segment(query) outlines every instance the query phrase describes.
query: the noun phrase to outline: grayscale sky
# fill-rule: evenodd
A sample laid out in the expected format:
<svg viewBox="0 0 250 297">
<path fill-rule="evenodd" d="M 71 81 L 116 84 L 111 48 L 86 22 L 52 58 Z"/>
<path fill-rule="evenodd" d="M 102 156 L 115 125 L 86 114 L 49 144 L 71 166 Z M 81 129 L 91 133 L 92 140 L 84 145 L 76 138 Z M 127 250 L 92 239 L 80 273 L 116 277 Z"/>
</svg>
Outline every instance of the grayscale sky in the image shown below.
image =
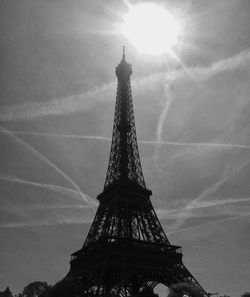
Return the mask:
<svg viewBox="0 0 250 297">
<path fill-rule="evenodd" d="M 103 189 L 108 162 L 112 129 L 116 86 L 115 67 L 121 60 L 121 45 L 127 44 L 127 61 L 133 64 L 132 86 L 137 130 L 141 160 L 147 187 L 153 191 L 152 202 L 171 243 L 183 246 L 183 262 L 208 292 L 226 293 L 236 297 L 250 289 L 250 234 L 250 37 L 250 0 L 215 0 L 157 1 L 175 13 L 185 22 L 182 47 L 179 51 L 180 62 L 173 61 L 169 56 L 151 57 L 140 55 L 134 48 L 119 32 L 120 25 L 127 10 L 126 2 L 114 0 L 1 0 L 0 5 L 0 73 L 1 77 L 0 100 L 0 265 L 0 291 L 8 285 L 16 294 L 28 283 L 37 280 L 54 283 L 64 277 L 69 269 L 70 254 L 81 247 L 91 223 L 97 206 L 96 197 Z"/>
</svg>

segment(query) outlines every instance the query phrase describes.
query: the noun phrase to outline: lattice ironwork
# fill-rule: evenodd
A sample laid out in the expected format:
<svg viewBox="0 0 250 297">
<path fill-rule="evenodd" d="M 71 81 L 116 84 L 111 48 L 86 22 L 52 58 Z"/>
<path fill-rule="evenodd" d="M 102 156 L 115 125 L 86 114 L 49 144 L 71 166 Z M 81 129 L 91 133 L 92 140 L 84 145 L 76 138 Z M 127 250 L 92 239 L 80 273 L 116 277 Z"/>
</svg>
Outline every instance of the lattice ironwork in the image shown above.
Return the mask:
<svg viewBox="0 0 250 297">
<path fill-rule="evenodd" d="M 140 197 L 138 194 L 126 192 L 117 191 L 101 202 L 85 242 L 84 247 L 92 245 L 99 240 L 104 240 L 110 242 L 118 242 L 122 240 L 131 241 L 141 241 L 155 243 L 155 244 L 170 245 L 170 244 L 166 236 L 156 215 L 153 207 L 148 196 Z"/>
<path fill-rule="evenodd" d="M 110 186 L 119 183 L 132 184 L 139 187 L 146 188 L 141 165 L 139 155 L 137 142 L 133 105 L 130 80 L 130 76 L 132 73 L 131 65 L 125 61 L 125 57 L 124 56 L 121 62 L 116 69 L 116 73 L 118 80 L 116 102 L 111 149 L 109 162 L 104 189 L 106 189 Z"/>
<path fill-rule="evenodd" d="M 109 164 L 103 192 L 97 197 L 100 202 L 96 215 L 82 248 L 72 255 L 70 271 L 64 280 L 74 282 L 74 289 L 78 286 L 79 290 L 77 296 L 95 296 L 140 297 L 140 293 L 155 286 L 160 283 L 170 286 L 177 283 L 190 282 L 198 286 L 203 296 L 209 296 L 182 263 L 182 252 L 179 246 L 171 245 L 158 219 L 150 200 L 151 192 L 146 188 L 140 161 L 137 143 L 130 80 L 130 76 L 132 72 L 131 65 L 126 62 L 123 54 L 123 59 L 116 69 L 118 82 L 113 133 Z"/>
</svg>

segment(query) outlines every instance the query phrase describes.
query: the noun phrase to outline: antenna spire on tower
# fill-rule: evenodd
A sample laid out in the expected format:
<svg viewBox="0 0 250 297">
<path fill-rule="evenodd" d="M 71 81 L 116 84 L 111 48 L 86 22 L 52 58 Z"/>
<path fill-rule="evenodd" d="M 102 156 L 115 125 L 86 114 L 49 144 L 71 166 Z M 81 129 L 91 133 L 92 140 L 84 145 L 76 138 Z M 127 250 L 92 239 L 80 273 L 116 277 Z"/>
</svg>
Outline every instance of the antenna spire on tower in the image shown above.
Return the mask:
<svg viewBox="0 0 250 297">
<path fill-rule="evenodd" d="M 125 45 L 122 46 L 123 50 L 123 53 L 122 60 L 126 61 L 125 60 Z"/>
</svg>

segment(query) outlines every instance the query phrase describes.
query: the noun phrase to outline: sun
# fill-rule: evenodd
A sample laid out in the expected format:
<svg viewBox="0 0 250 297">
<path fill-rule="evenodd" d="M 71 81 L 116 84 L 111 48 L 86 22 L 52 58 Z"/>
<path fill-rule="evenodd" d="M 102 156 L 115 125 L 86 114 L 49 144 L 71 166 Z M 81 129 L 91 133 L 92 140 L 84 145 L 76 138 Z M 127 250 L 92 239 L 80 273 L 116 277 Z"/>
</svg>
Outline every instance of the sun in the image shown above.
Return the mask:
<svg viewBox="0 0 250 297">
<path fill-rule="evenodd" d="M 121 29 L 123 34 L 134 46 L 138 51 L 145 54 L 154 55 L 160 55 L 164 53 L 172 53 L 174 46 L 178 44 L 181 32 L 181 28 L 180 24 L 176 18 L 171 14 L 163 7 L 159 5 L 151 3 L 142 3 L 135 5 L 129 5 L 129 12 L 124 17 L 124 21 Z"/>
</svg>

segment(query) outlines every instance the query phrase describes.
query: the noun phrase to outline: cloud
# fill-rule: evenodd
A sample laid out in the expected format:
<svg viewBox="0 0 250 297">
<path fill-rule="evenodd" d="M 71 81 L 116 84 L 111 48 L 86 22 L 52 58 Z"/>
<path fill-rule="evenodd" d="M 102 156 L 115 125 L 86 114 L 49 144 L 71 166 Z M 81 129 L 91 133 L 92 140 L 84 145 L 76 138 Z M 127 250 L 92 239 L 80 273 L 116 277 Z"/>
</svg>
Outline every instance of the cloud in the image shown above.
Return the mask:
<svg viewBox="0 0 250 297">
<path fill-rule="evenodd" d="M 156 212 L 160 219 L 173 220 L 177 219 L 181 220 L 183 225 L 185 219 L 194 218 L 203 218 L 207 217 L 211 218 L 218 217 L 224 215 L 235 215 L 244 214 L 247 210 L 246 206 L 248 206 L 248 202 L 250 202 L 250 197 L 244 198 L 238 198 L 229 199 L 217 199 L 205 201 L 200 201 L 195 204 L 190 210 L 185 208 L 180 211 L 178 208 L 172 209 L 156 209 Z M 180 224 L 175 223 L 172 227 L 176 229 L 180 227 Z M 235 206 L 236 203 L 238 206 L 243 205 L 238 212 L 236 209 Z M 221 207 L 219 206 L 223 206 L 223 212 Z"/>
<path fill-rule="evenodd" d="M 198 202 L 203 199 L 205 198 L 209 198 L 216 193 L 216 192 L 220 187 L 223 184 L 231 177 L 236 173 L 243 169 L 245 167 L 249 164 L 250 160 L 248 159 L 249 160 L 245 160 L 240 164 L 234 164 L 234 162 L 231 162 L 231 164 L 227 164 L 225 168 L 224 167 L 224 171 L 222 174 L 221 178 L 216 182 L 203 191 L 200 195 L 189 203 L 185 208 L 186 210 L 194 208 L 197 203 Z"/>
<path fill-rule="evenodd" d="M 240 53 L 231 57 L 218 61 L 214 63 L 209 67 L 205 68 L 206 67 L 199 67 L 199 66 L 188 69 L 187 70 L 188 76 L 189 74 L 193 80 L 198 81 L 203 81 L 207 80 L 213 76 L 216 75 L 229 71 L 236 69 L 242 66 L 246 67 L 246 63 L 250 63 L 250 50 L 245 50 Z M 181 72 L 177 73 L 176 74 L 176 78 L 180 77 Z"/>
<path fill-rule="evenodd" d="M 38 210 L 42 210 L 61 209 L 89 209 L 89 206 L 85 204 L 85 205 L 80 204 L 74 205 L 69 204 L 65 205 L 44 205 L 38 204 L 40 205 L 36 205 L 21 207 L 19 207 L 19 210 L 26 211 L 26 212 L 30 212 Z M 10 207 L 7 208 L 10 210 L 12 210 L 12 208 Z M 13 209 L 16 210 L 15 206 Z"/>
<path fill-rule="evenodd" d="M 113 93 L 115 89 L 116 84 L 114 81 L 97 88 L 93 90 L 62 98 L 56 98 L 46 102 L 31 102 L 20 105 L 9 106 L 3 107 L 0 113 L 0 121 L 15 121 L 35 119 L 39 117 L 57 115 L 62 115 L 87 110 L 95 106 L 99 102 L 105 101 L 113 97 Z M 250 51 L 246 50 L 234 56 L 218 61 L 207 67 L 203 67 L 199 66 L 195 67 L 186 67 L 156 74 L 150 75 L 144 78 L 138 78 L 134 80 L 134 89 L 137 90 L 143 89 L 159 83 L 168 84 L 179 79 L 187 78 L 187 77 L 195 82 L 207 80 L 213 76 L 224 72 L 233 70 L 246 65 L 250 62 Z M 164 119 L 171 103 L 168 98 L 165 103 L 165 107 L 163 110 L 163 115 L 160 117 L 158 127 L 158 140 L 161 140 L 160 126 L 164 123 Z"/>
<path fill-rule="evenodd" d="M 6 181 L 9 182 L 23 184 L 38 187 L 45 188 L 54 191 L 58 192 L 81 201 L 83 201 L 81 196 L 78 191 L 68 188 L 63 187 L 58 185 L 48 184 L 40 183 L 26 180 L 11 176 L 0 176 L 0 180 Z"/>
<path fill-rule="evenodd" d="M 28 135 L 44 137 L 64 138 L 81 139 L 90 139 L 107 141 L 111 141 L 111 138 L 109 137 L 99 136 L 83 135 L 71 134 L 53 133 L 46 133 L 36 132 L 20 131 L 8 130 L 9 132 L 14 134 L 17 135 Z M 1 134 L 1 130 L 0 132 Z"/>
<path fill-rule="evenodd" d="M 23 140 L 19 138 L 19 137 L 2 127 L 0 127 L 0 129 L 2 132 L 7 134 L 20 144 L 26 148 L 43 161 L 50 167 L 62 176 L 69 182 L 71 183 L 71 184 L 79 194 L 90 207 L 93 211 L 94 213 L 94 206 L 96 206 L 96 201 L 95 201 L 92 199 L 89 200 L 89 196 L 88 199 L 81 190 L 74 180 L 67 175 L 57 166 L 51 161 L 43 155 L 30 145 Z"/>
<path fill-rule="evenodd" d="M 15 206 L 7 206 L 2 208 L 7 214 L 6 219 L 0 223 L 0 228 L 19 228 L 30 227 L 47 226 L 51 226 L 61 224 L 72 224 L 91 223 L 93 219 L 93 213 L 89 212 L 89 206 L 85 205 L 75 204 L 77 205 L 65 204 L 60 205 L 56 204 L 44 205 L 40 203 L 35 205 Z"/>
<path fill-rule="evenodd" d="M 61 209 L 62 210 L 70 209 L 74 210 L 87 209 L 89 208 L 85 205 L 48 205 L 50 206 L 43 205 L 39 205 L 35 206 L 26 206 L 23 208 L 13 209 L 18 212 L 22 212 L 22 216 L 25 220 L 22 222 L 8 222 L 0 224 L 0 228 L 22 228 L 29 227 L 50 226 L 64 224 L 74 224 L 91 223 L 93 218 L 89 215 L 85 215 L 77 216 L 74 211 L 74 215 L 67 216 L 66 214 L 61 214 L 58 216 L 54 215 L 50 220 L 41 219 L 43 220 L 33 220 L 28 217 L 25 217 L 25 213 L 37 211 L 46 211 L 54 209 L 57 211 Z M 167 234 L 172 234 L 180 232 L 188 231 L 194 229 L 203 227 L 209 225 L 213 225 L 217 223 L 230 221 L 236 219 L 242 218 L 250 215 L 250 213 L 244 213 L 232 217 L 201 225 L 177 230 L 168 232 Z M 249 202 L 250 198 L 244 198 L 242 199 L 233 199 L 221 201 L 206 202 L 196 207 L 209 207 L 219 205 L 241 202 Z M 177 212 L 169 210 L 170 211 L 156 210 L 157 213 L 161 219 L 166 215 L 168 219 L 176 218 Z M 9 207 L 8 210 L 12 210 Z M 216 214 L 213 215 L 216 216 Z"/>
<path fill-rule="evenodd" d="M 204 189 L 201 194 L 194 199 L 187 203 L 184 207 L 180 209 L 178 214 L 177 219 L 174 225 L 174 228 L 178 228 L 183 225 L 186 220 L 194 216 L 193 210 L 200 208 L 203 206 L 208 207 L 224 204 L 227 202 L 230 203 L 230 200 L 221 200 L 217 201 L 215 200 L 209 201 L 211 198 L 216 197 L 216 193 L 221 186 L 236 173 L 238 172 L 248 165 L 250 161 L 249 159 L 243 161 L 243 162 L 235 164 L 234 159 L 229 163 L 227 163 L 225 167 L 219 180 L 218 180 L 211 185 Z M 236 199 L 231 201 L 231 203 L 238 202 L 243 202 Z M 201 203 L 202 199 L 208 199 L 208 201 Z M 214 215 L 218 215 L 215 213 L 214 211 Z"/>
<path fill-rule="evenodd" d="M 87 110 L 94 106 L 99 100 L 107 100 L 108 96 L 107 92 L 115 89 L 115 83 L 111 82 L 102 86 L 97 89 L 79 94 L 74 95 L 62 98 L 56 98 L 51 100 L 47 102 L 35 102 L 27 103 L 20 105 L 16 105 L 3 108 L 0 114 L 0 121 L 9 121 L 30 120 L 39 117 L 46 116 L 61 115 Z"/>
<path fill-rule="evenodd" d="M 230 217 L 231 218 L 227 218 L 220 220 L 219 220 L 196 226 L 189 227 L 180 229 L 173 231 L 168 232 L 165 234 L 170 235 L 175 234 L 183 232 L 191 231 L 195 229 L 198 229 L 206 227 L 211 225 L 212 226 L 222 223 L 243 218 L 250 216 L 250 213 L 244 213 L 246 214 L 242 214 Z"/>
<path fill-rule="evenodd" d="M 245 149 L 250 149 L 250 146 L 241 144 L 222 143 L 202 142 L 177 142 L 173 141 L 155 140 L 138 140 L 138 143 L 152 145 L 164 145 L 190 147 L 208 147 L 217 148 L 232 149 L 236 148 Z M 24 131 L 10 130 L 8 129 L 9 132 L 14 134 L 17 135 L 27 135 L 43 137 L 62 138 L 83 139 L 91 140 L 91 139 L 95 140 L 106 141 L 111 141 L 110 137 L 101 136 L 87 135 L 74 134 L 52 133 L 47 133 Z M 1 132 L 3 133 L 4 132 L 0 130 L 0 134 Z"/>
<path fill-rule="evenodd" d="M 206 100 L 207 94 L 210 100 L 214 96 L 218 97 L 217 103 L 219 108 L 214 114 L 215 126 L 217 122 L 217 114 L 220 110 L 220 102 L 225 97 L 231 97 L 222 93 L 223 84 L 219 91 L 213 80 L 205 85 L 205 82 L 214 77 L 224 73 L 230 73 L 231 71 L 241 69 L 250 64 L 250 51 L 243 51 L 237 55 L 218 61 L 207 67 L 203 67 L 199 66 L 195 67 L 184 67 L 170 71 L 163 76 L 161 75 L 161 83 L 168 87 L 165 89 L 164 106 L 160 114 L 157 126 L 157 139 L 158 141 L 162 140 L 162 136 L 164 125 L 166 128 L 166 119 L 172 105 L 174 105 L 176 99 L 184 104 L 175 105 L 179 107 L 168 119 L 170 123 L 173 122 L 171 127 L 173 131 L 174 124 L 178 124 L 178 121 L 185 124 L 183 124 L 185 128 L 189 122 L 192 122 L 190 118 L 201 117 L 200 124 L 207 118 L 209 114 L 202 117 L 206 107 L 213 108 L 214 102 L 212 101 L 210 106 L 208 106 L 208 100 Z M 239 101 L 238 105 L 232 104 L 231 108 L 236 107 L 238 112 L 240 109 L 241 100 L 237 100 Z M 200 98 L 200 94 L 203 94 L 202 102 L 196 99 Z M 223 76 L 224 81 L 228 84 L 227 77 Z M 210 127 L 206 122 L 206 126 L 211 129 L 211 118 L 210 120 Z M 183 102 L 183 98 L 186 98 L 186 102 Z M 202 105 L 203 110 L 199 110 Z M 236 95 L 240 96 L 240 92 Z M 169 132 L 168 136 L 172 134 Z M 229 111 L 232 109 L 228 108 Z M 229 113 L 229 119 L 230 117 L 230 112 Z"/>
<path fill-rule="evenodd" d="M 226 199 L 213 200 L 207 201 L 196 201 L 195 206 L 194 204 L 193 209 L 212 207 L 220 205 L 231 204 L 239 203 L 244 202 L 250 202 L 250 198 L 235 198 L 233 199 L 230 198 Z"/>
<path fill-rule="evenodd" d="M 0 224 L 0 228 L 22 228 L 31 227 L 31 228 L 43 226 L 51 226 L 65 224 L 78 224 L 89 223 L 92 221 L 92 217 L 91 219 L 87 218 L 86 219 L 82 218 L 75 219 L 69 218 L 65 218 L 57 221 L 32 221 L 16 223 L 8 223 Z"/>
</svg>

